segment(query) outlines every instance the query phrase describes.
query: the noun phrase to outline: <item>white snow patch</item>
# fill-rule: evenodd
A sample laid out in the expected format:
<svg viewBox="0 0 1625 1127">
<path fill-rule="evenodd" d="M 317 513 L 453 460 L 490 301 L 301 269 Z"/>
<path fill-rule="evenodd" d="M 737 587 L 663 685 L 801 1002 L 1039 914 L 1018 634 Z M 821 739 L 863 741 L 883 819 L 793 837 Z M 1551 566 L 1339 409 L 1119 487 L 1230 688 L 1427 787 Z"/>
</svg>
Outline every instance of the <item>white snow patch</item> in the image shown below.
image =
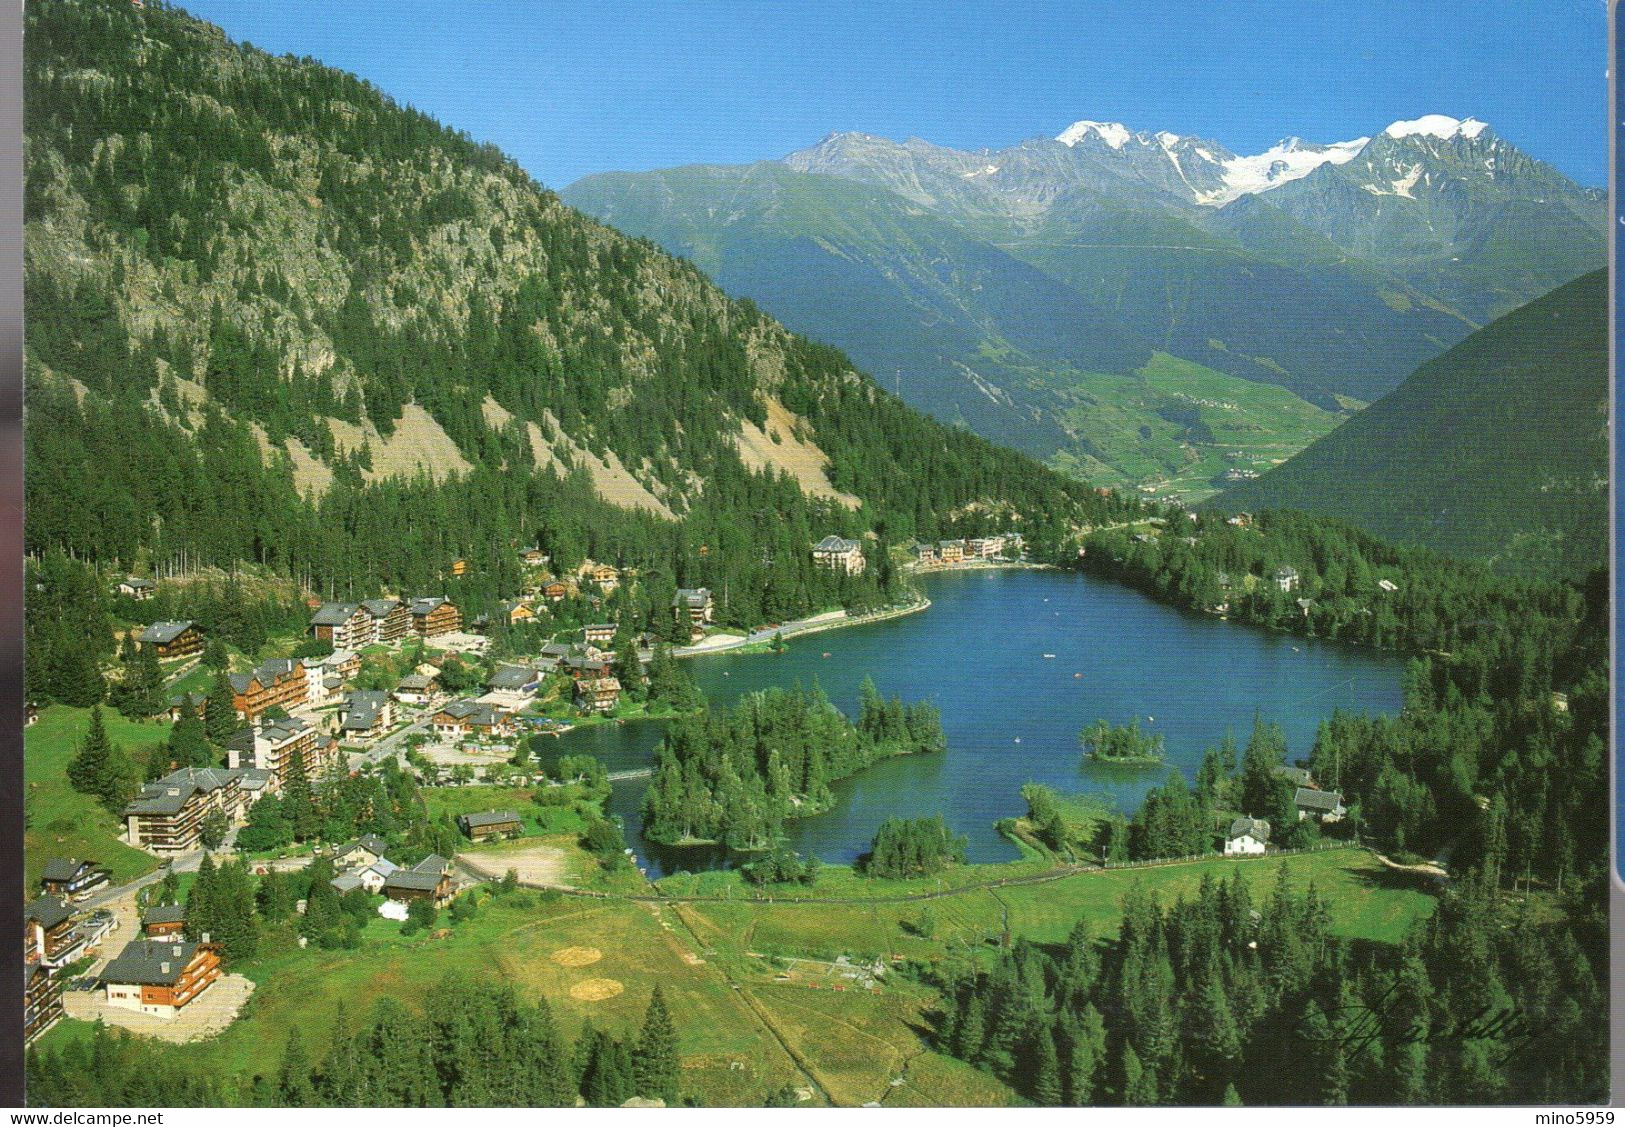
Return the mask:
<svg viewBox="0 0 1625 1127">
<path fill-rule="evenodd" d="M 1056 140 L 1070 147 L 1075 145 L 1089 135 L 1096 135 L 1110 147 L 1119 150 L 1132 137 L 1130 132 L 1123 124 L 1081 120 L 1072 124 L 1056 137 Z"/>
<path fill-rule="evenodd" d="M 1178 143 L 1182 139 L 1179 135 L 1165 131 L 1155 134 L 1156 138 L 1165 148 L 1170 147 Z"/>
<path fill-rule="evenodd" d="M 1442 114 L 1430 114 L 1411 121 L 1397 121 L 1389 125 L 1384 131 L 1388 136 L 1399 138 L 1421 135 L 1444 139 L 1449 139 L 1459 136 L 1469 139 L 1475 138 L 1487 127 L 1485 122 L 1470 118 L 1459 120 Z"/>
<path fill-rule="evenodd" d="M 962 174 L 962 178 L 968 179 L 995 174 L 999 171 L 999 166 L 990 164 L 979 170 L 973 170 Z"/>
<path fill-rule="evenodd" d="M 1323 164 L 1341 165 L 1353 159 L 1369 142 L 1368 136 L 1322 146 L 1307 143 L 1295 137 L 1283 140 L 1264 152 L 1256 155 L 1236 157 L 1223 163 L 1223 188 L 1199 196 L 1198 202 L 1215 206 L 1230 202 L 1243 195 L 1263 192 L 1308 175 Z"/>
</svg>

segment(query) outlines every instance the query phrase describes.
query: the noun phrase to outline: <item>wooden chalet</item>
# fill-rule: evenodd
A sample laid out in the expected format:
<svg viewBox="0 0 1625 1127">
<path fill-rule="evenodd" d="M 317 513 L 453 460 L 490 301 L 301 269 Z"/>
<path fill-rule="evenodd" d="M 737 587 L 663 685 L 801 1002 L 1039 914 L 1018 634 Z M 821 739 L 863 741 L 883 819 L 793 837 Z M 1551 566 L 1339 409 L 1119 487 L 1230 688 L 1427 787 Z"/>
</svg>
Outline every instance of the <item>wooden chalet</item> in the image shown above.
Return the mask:
<svg viewBox="0 0 1625 1127">
<path fill-rule="evenodd" d="M 62 983 L 57 979 L 53 969 L 36 957 L 31 957 L 25 952 L 23 975 L 23 1022 L 24 1044 L 30 1044 L 58 1022 L 63 1017 L 62 994 Z"/>
<path fill-rule="evenodd" d="M 41 960 L 49 965 L 58 966 L 70 960 L 79 946 L 72 922 L 72 911 L 67 900 L 57 896 L 41 896 L 28 903 L 24 910 L 25 944 L 31 944 Z"/>
<path fill-rule="evenodd" d="M 129 577 L 119 583 L 116 589 L 117 593 L 138 601 L 145 601 L 154 597 L 156 592 L 156 587 L 154 582 L 145 578 Z"/>
<path fill-rule="evenodd" d="M 106 1004 L 162 1018 L 173 1018 L 201 995 L 220 977 L 221 967 L 218 947 L 205 938 L 201 943 L 165 937 L 161 940 L 145 939 L 133 941 L 102 970 L 100 978 L 106 990 Z"/>
<path fill-rule="evenodd" d="M 586 713 L 601 713 L 611 711 L 616 705 L 622 690 L 621 682 L 614 675 L 580 679 L 574 685 L 574 703 L 577 708 Z"/>
<path fill-rule="evenodd" d="M 459 830 L 473 842 L 481 842 L 522 835 L 523 823 L 519 815 L 511 811 L 487 811 L 458 815 L 457 822 Z"/>
<path fill-rule="evenodd" d="M 308 631 L 317 639 L 329 642 L 335 650 L 357 649 L 375 641 L 375 619 L 365 606 L 357 602 L 328 602 L 318 607 L 311 617 Z"/>
<path fill-rule="evenodd" d="M 548 601 L 554 603 L 562 602 L 569 594 L 569 589 L 563 582 L 555 581 L 546 584 L 541 590 L 542 597 Z"/>
<path fill-rule="evenodd" d="M 152 647 L 160 659 L 183 657 L 202 652 L 205 644 L 203 633 L 196 624 L 188 620 L 157 622 L 146 628 L 138 637 L 139 645 Z"/>
<path fill-rule="evenodd" d="M 270 707 L 280 707 L 286 710 L 300 707 L 308 702 L 309 690 L 306 667 L 301 659 L 272 659 L 262 663 L 249 673 L 228 675 L 233 691 L 233 707 L 242 718 L 251 722 Z"/>
<path fill-rule="evenodd" d="M 432 854 L 410 869 L 398 869 L 388 875 L 382 886 L 382 893 L 389 899 L 405 902 L 423 899 L 429 899 L 439 908 L 452 898 L 452 885 L 450 874 L 450 864 L 445 858 Z"/>
<path fill-rule="evenodd" d="M 156 905 L 149 908 L 141 921 L 145 937 L 156 939 L 180 935 L 184 932 L 185 918 L 185 909 L 182 904 Z"/>
<path fill-rule="evenodd" d="M 395 645 L 412 632 L 412 616 L 406 603 L 399 599 L 386 597 L 364 601 L 361 605 L 372 620 L 371 632 L 373 642 Z"/>
<path fill-rule="evenodd" d="M 410 613 L 414 629 L 419 636 L 426 638 L 459 631 L 462 624 L 460 610 L 445 597 L 421 597 L 411 604 Z"/>
<path fill-rule="evenodd" d="M 81 899 L 108 882 L 109 872 L 93 861 L 70 858 L 49 858 L 41 873 L 41 889 L 43 894 L 75 900 Z"/>
</svg>

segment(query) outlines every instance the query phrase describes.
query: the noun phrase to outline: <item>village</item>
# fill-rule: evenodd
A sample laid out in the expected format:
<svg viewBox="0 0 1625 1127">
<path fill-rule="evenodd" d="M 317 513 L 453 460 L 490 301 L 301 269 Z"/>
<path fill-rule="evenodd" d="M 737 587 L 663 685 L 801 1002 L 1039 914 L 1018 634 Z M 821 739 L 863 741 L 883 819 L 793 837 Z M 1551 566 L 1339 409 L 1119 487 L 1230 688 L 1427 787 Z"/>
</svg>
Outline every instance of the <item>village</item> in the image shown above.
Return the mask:
<svg viewBox="0 0 1625 1127">
<path fill-rule="evenodd" d="M 285 798 L 292 787 L 379 771 L 386 761 L 428 788 L 494 784 L 562 787 L 528 754 L 531 738 L 657 712 L 659 705 L 630 690 L 661 659 L 773 641 L 847 623 L 848 613 L 834 611 L 738 633 L 717 628 L 717 594 L 707 587 L 679 588 L 670 603 L 671 629 L 662 640 L 609 619 L 549 631 L 554 609 L 566 602 L 597 609 L 638 574 L 590 559 L 559 575 L 545 549 L 519 550 L 525 590 L 471 619 L 445 595 L 310 602 L 307 629 L 295 656 L 266 658 L 225 673 L 238 730 L 224 744 L 224 763 L 182 766 L 144 784 L 120 812 L 123 842 L 160 860 L 163 868 L 130 886 L 116 887 L 94 858 L 50 857 L 25 915 L 25 1029 L 31 1042 L 66 1014 L 181 1040 L 217 1032 L 245 1001 L 254 984 L 224 970 L 222 943 L 187 926 L 185 905 L 155 895 L 157 878 L 192 880 L 204 856 L 248 856 L 258 874 L 304 868 L 318 856 L 331 866 L 334 893 L 364 895 L 379 917 L 405 922 L 415 901 L 440 909 L 489 876 L 436 852 L 407 865 L 391 860 L 389 843 L 374 833 L 310 850 L 247 850 L 238 839 L 265 798 Z M 167 684 L 196 686 L 168 696 L 167 720 L 206 716 L 210 698 L 200 681 L 209 637 L 195 620 L 162 620 L 129 631 L 132 644 L 156 657 Z M 1005 561 L 1022 546 L 1020 535 L 997 535 L 898 548 L 898 562 L 927 570 Z M 525 836 L 523 815 L 496 808 L 458 813 L 454 824 L 469 846 Z M 808 547 L 813 565 L 847 576 L 862 576 L 869 565 L 862 541 L 831 535 Z M 539 643 L 521 656 L 490 657 L 492 635 L 520 628 Z M 130 575 L 117 583 L 114 594 L 139 604 L 156 596 L 155 580 Z M 449 573 L 462 576 L 469 564 L 457 559 Z"/>
</svg>

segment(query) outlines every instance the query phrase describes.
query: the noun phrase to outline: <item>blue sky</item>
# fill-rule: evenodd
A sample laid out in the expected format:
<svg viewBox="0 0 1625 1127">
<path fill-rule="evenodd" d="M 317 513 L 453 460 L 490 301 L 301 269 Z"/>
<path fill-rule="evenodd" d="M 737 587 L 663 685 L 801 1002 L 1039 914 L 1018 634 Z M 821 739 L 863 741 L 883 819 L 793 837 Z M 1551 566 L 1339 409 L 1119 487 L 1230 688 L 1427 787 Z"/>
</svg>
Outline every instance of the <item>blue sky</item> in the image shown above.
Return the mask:
<svg viewBox="0 0 1625 1127">
<path fill-rule="evenodd" d="M 589 173 L 776 158 L 842 129 L 904 139 L 912 135 L 957 148 L 999 147 L 1088 118 L 1214 139 L 1238 152 L 1258 152 L 1287 134 L 1328 142 L 1368 134 L 1395 120 L 1436 113 L 1487 120 L 1501 136 L 1588 186 L 1607 181 L 1606 10 L 1603 0 L 1298 3 L 1233 0 L 970 4 L 899 2 L 744 3 L 684 2 L 565 3 L 195 0 L 186 9 L 271 52 L 311 56 L 366 77 L 389 94 L 508 152 L 539 180 L 557 189 Z"/>
</svg>

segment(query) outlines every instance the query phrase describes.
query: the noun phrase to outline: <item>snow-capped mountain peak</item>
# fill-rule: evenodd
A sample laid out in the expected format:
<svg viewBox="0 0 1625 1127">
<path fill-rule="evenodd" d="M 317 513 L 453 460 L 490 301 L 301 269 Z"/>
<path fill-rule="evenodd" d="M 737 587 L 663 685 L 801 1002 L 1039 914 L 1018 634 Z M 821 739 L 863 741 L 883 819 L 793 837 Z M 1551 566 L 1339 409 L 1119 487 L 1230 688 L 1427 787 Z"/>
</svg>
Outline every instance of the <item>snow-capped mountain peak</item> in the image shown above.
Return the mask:
<svg viewBox="0 0 1625 1127">
<path fill-rule="evenodd" d="M 1261 154 L 1235 157 L 1223 163 L 1223 187 L 1202 196 L 1198 202 L 1215 206 L 1222 205 L 1244 195 L 1262 192 L 1308 175 L 1323 164 L 1343 164 L 1353 159 L 1370 140 L 1367 136 L 1327 145 L 1314 144 L 1297 137 L 1287 137 Z"/>
<path fill-rule="evenodd" d="M 1459 136 L 1470 140 L 1477 137 L 1487 126 L 1484 122 L 1471 118 L 1459 120 L 1442 114 L 1429 114 L 1417 119 L 1408 121 L 1397 121 L 1389 125 L 1384 131 L 1387 136 L 1398 138 L 1421 135 L 1447 140 Z"/>
<path fill-rule="evenodd" d="M 1090 135 L 1098 136 L 1105 144 L 1114 149 L 1121 149 L 1132 136 L 1131 132 L 1121 123 L 1080 120 L 1069 126 L 1056 137 L 1057 141 L 1068 146 L 1074 146 Z"/>
</svg>

